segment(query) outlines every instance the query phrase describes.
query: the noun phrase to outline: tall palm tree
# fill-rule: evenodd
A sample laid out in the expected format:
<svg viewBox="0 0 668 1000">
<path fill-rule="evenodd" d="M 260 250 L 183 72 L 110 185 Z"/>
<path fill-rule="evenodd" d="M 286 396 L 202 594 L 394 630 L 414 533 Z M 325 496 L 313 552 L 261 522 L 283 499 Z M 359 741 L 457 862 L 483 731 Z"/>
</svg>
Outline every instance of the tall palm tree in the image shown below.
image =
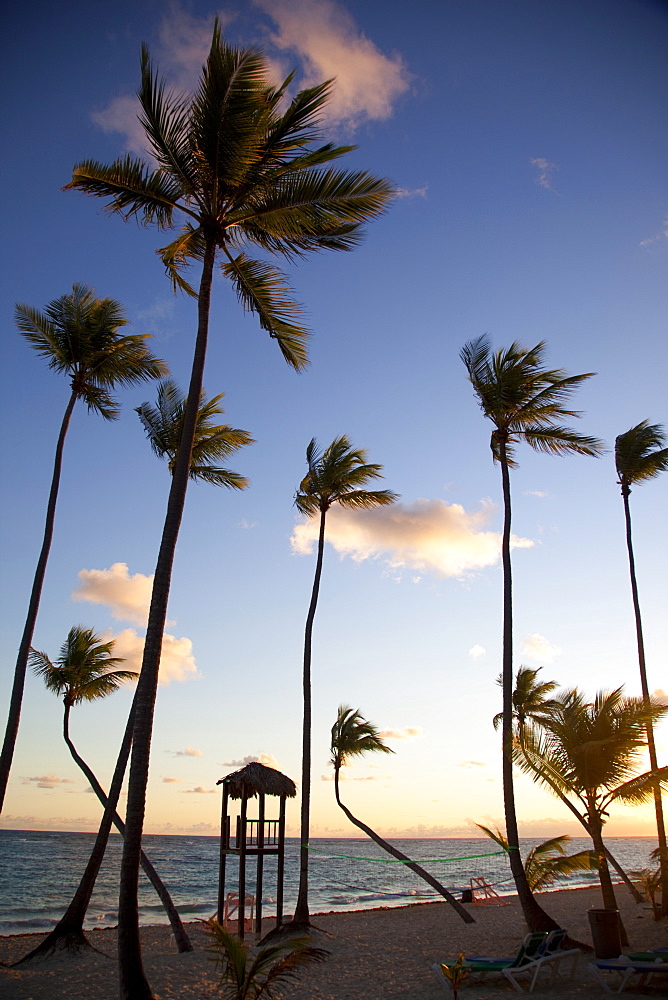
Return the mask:
<svg viewBox="0 0 668 1000">
<path fill-rule="evenodd" d="M 576 688 L 559 694 L 553 712 L 538 725 L 529 726 L 525 735 L 524 756 L 517 759 L 520 767 L 533 775 L 552 791 L 556 789 L 576 803 L 585 816 L 597 856 L 603 903 L 606 908 L 617 908 L 606 856 L 602 833 L 609 806 L 616 801 L 633 804 L 642 803 L 652 796 L 654 781 L 668 782 L 668 766 L 636 775 L 638 757 L 646 744 L 646 727 L 648 720 L 653 722 L 668 713 L 668 707 L 650 701 L 648 706 L 642 698 L 625 698 L 621 687 L 609 692 L 599 692 L 593 702 L 588 702 Z"/>
<path fill-rule="evenodd" d="M 294 924 L 301 928 L 309 924 L 308 891 L 308 847 L 310 823 L 311 741 L 311 677 L 312 633 L 319 592 L 323 561 L 327 512 L 335 503 L 347 508 L 365 509 L 394 503 L 398 495 L 388 490 L 369 491 L 365 488 L 369 481 L 382 477 L 381 464 L 368 464 L 366 450 L 353 448 L 347 436 L 341 434 L 323 451 L 319 450 L 315 439 L 310 440 L 306 453 L 308 470 L 295 497 L 295 504 L 299 512 L 310 517 L 319 516 L 318 546 L 313 586 L 306 622 L 303 663 L 303 735 L 302 758 L 300 877 Z"/>
<path fill-rule="evenodd" d="M 16 306 L 16 320 L 19 331 L 34 350 L 49 363 L 49 368 L 68 376 L 71 389 L 58 437 L 42 542 L 33 581 L 26 619 L 17 658 L 5 736 L 0 761 L 0 813 L 3 805 L 18 732 L 27 665 L 51 546 L 65 440 L 75 403 L 80 400 L 107 420 L 117 419 L 120 410 L 110 391 L 115 388 L 133 385 L 166 375 L 167 369 L 164 363 L 152 355 L 144 345 L 148 335 L 122 335 L 119 331 L 126 323 L 121 304 L 111 298 L 97 299 L 89 287 L 76 283 L 71 293 L 52 301 L 43 313 L 24 303 Z"/>
<path fill-rule="evenodd" d="M 334 768 L 334 784 L 336 801 L 349 820 L 384 850 L 398 860 L 405 862 L 406 867 L 414 871 L 449 902 L 466 923 L 476 922 L 468 912 L 439 881 L 419 865 L 412 861 L 402 852 L 378 835 L 375 831 L 353 815 L 340 798 L 339 778 L 341 769 L 351 757 L 360 756 L 369 752 L 394 753 L 384 742 L 376 726 L 364 718 L 359 711 L 345 705 L 339 705 L 337 719 L 331 731 L 331 762 Z"/>
<path fill-rule="evenodd" d="M 100 831 L 94 848 L 95 864 L 87 864 L 84 875 L 65 914 L 43 942 L 22 959 L 22 964 L 36 957 L 50 953 L 57 949 L 78 950 L 89 947 L 83 931 L 83 923 L 105 849 L 112 821 L 123 837 L 125 825 L 116 812 L 116 801 L 110 802 L 91 768 L 78 752 L 70 736 L 69 722 L 71 710 L 75 705 L 104 698 L 118 689 L 123 682 L 138 679 L 136 671 L 114 669 L 124 659 L 112 656 L 114 641 L 102 642 L 94 630 L 75 625 L 69 632 L 55 665 L 44 652 L 31 650 L 30 664 L 36 675 L 42 678 L 48 690 L 63 698 L 64 708 L 63 735 L 73 760 L 85 775 L 105 812 L 101 826 L 107 830 L 102 844 Z M 193 949 L 168 891 L 149 859 L 142 850 L 142 867 L 164 905 L 180 952 Z M 128 725 L 125 740 L 131 741 L 132 727 Z"/>
<path fill-rule="evenodd" d="M 537 676 L 542 668 L 532 669 L 522 666 L 517 671 L 515 687 L 513 691 L 513 713 L 514 721 L 513 756 L 516 762 L 524 753 L 525 738 L 528 724 L 540 724 L 542 720 L 549 718 L 552 711 L 558 707 L 558 701 L 545 697 L 559 687 L 555 681 L 538 681 Z M 606 856 L 608 861 L 623 880 L 636 902 L 642 902 L 642 896 L 617 860 L 606 846 Z M 552 791 L 567 807 L 588 833 L 590 833 L 588 823 L 584 815 L 567 796 L 563 794 L 557 785 L 552 782 Z M 543 769 L 541 777 L 545 783 L 550 784 L 551 780 L 549 772 Z M 498 713 L 492 721 L 496 729 L 502 720 L 502 713 Z M 538 761 L 532 760 L 533 771 L 537 771 L 540 766 Z M 527 872 L 531 890 L 535 889 Z M 503 679 L 499 678 L 497 683 L 501 684 Z M 486 828 L 481 827 L 490 836 Z"/>
<path fill-rule="evenodd" d="M 140 90 L 141 120 L 157 170 L 128 155 L 108 166 L 88 160 L 76 166 L 69 186 L 107 201 L 108 211 L 168 230 L 183 221 L 178 237 L 158 252 L 175 287 L 196 294 L 182 272 L 190 263 L 201 263 L 198 299 L 198 326 L 182 436 L 176 460 L 155 575 L 137 703 L 119 905 L 119 948 L 122 998 L 148 1000 L 152 995 L 141 964 L 136 888 L 145 803 L 156 686 L 174 553 L 184 506 L 207 347 L 213 267 L 217 256 L 243 307 L 257 314 L 261 326 L 276 340 L 286 361 L 298 370 L 307 364 L 306 332 L 281 270 L 248 255 L 248 247 L 294 260 L 318 249 L 351 250 L 359 241 L 364 222 L 381 214 L 393 195 L 391 185 L 364 172 L 344 171 L 327 166 L 352 148 L 312 144 L 321 137 L 320 119 L 332 87 L 331 81 L 300 91 L 283 110 L 292 74 L 278 87 L 271 86 L 268 64 L 260 52 L 226 46 L 216 20 L 210 51 L 194 96 L 170 93 L 152 67 L 147 47 L 142 49 Z"/>
<path fill-rule="evenodd" d="M 241 447 L 253 443 L 254 439 L 245 431 L 225 425 L 213 425 L 212 418 L 225 412 L 220 403 L 224 395 L 220 394 L 207 400 L 202 392 L 199 406 L 190 466 L 190 478 L 229 488 L 244 489 L 250 484 L 245 477 L 213 464 L 224 460 Z M 172 379 L 161 381 L 158 388 L 157 405 L 153 408 L 147 401 L 135 410 L 139 415 L 154 453 L 159 457 L 168 459 L 169 472 L 173 475 L 184 422 L 186 398 Z"/>
<path fill-rule="evenodd" d="M 649 706 L 649 696 L 641 615 L 635 567 L 629 498 L 632 485 L 645 482 L 656 477 L 668 468 L 668 449 L 662 425 L 651 425 L 645 420 L 617 437 L 615 444 L 615 455 L 616 469 L 623 499 L 632 596 L 635 618 L 638 655 L 642 693 L 645 703 Z M 660 786 L 658 781 L 654 788 L 654 798 L 660 860 L 662 899 L 661 908 L 663 916 L 668 916 L 668 847 Z M 647 738 L 651 769 L 657 772 L 658 764 L 652 723 L 647 724 Z"/>
<path fill-rule="evenodd" d="M 490 441 L 493 459 L 501 465 L 504 512 L 502 555 L 504 588 L 503 601 L 503 650 L 502 673 L 503 701 L 502 748 L 504 805 L 510 864 L 523 912 L 528 925 L 534 931 L 555 929 L 556 925 L 535 900 L 528 886 L 520 855 L 513 781 L 512 741 L 513 641 L 511 543 L 511 502 L 509 469 L 516 467 L 515 449 L 518 442 L 525 442 L 536 450 L 558 455 L 574 453 L 595 456 L 602 451 L 602 443 L 595 438 L 581 435 L 560 423 L 561 419 L 579 416 L 577 412 L 566 408 L 566 403 L 574 389 L 593 374 L 571 375 L 560 369 L 547 369 L 544 363 L 545 343 L 541 342 L 531 349 L 514 342 L 507 350 L 492 351 L 488 338 L 484 336 L 467 343 L 461 351 L 461 357 L 483 413 L 495 425 Z"/>
</svg>

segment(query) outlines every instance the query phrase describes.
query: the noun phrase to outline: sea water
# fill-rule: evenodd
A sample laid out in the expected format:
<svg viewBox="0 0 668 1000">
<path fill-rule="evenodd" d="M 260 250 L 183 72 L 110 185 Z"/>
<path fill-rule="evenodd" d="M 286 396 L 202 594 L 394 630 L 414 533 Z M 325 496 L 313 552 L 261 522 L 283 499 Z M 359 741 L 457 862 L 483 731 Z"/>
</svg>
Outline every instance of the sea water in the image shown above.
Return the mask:
<svg viewBox="0 0 668 1000">
<path fill-rule="evenodd" d="M 94 834 L 0 830 L 0 935 L 48 931 L 63 914 L 80 879 L 93 844 Z M 406 905 L 440 898 L 430 886 L 368 839 L 314 839 L 310 845 L 309 896 L 311 913 Z M 146 835 L 143 842 L 144 849 L 163 880 L 184 920 L 206 919 L 216 911 L 219 846 L 218 837 Z M 458 896 L 471 877 L 482 876 L 502 895 L 514 892 L 507 856 L 486 838 L 463 839 L 396 839 L 391 843 L 422 866 Z M 112 834 L 87 915 L 86 927 L 114 926 L 117 921 L 118 879 L 122 846 L 121 837 Z M 608 846 L 626 872 L 646 867 L 656 842 L 649 838 L 608 838 Z M 287 839 L 283 912 L 291 913 L 296 902 L 299 872 L 299 840 Z M 167 918 L 148 880 L 141 872 L 139 895 L 141 923 L 167 923 Z M 276 881 L 276 858 L 265 858 L 263 882 L 263 916 L 275 913 Z M 596 872 L 578 872 L 556 884 L 557 888 L 579 887 L 597 882 Z M 226 888 L 236 890 L 237 867 L 235 855 L 228 858 Z M 255 858 L 247 858 L 246 890 L 254 893 Z M 572 838 L 568 853 L 592 848 L 588 838 Z M 521 840 L 523 855 L 540 840 Z"/>
</svg>

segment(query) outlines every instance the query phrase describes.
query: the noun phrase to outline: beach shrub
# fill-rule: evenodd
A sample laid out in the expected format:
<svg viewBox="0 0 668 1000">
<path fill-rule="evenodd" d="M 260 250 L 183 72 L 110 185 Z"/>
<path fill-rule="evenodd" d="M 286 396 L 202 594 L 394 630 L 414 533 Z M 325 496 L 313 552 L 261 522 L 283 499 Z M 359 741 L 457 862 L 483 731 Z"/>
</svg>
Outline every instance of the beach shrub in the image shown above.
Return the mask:
<svg viewBox="0 0 668 1000">
<path fill-rule="evenodd" d="M 457 961 L 451 965 L 441 964 L 441 970 L 444 976 L 450 983 L 453 993 L 454 1000 L 457 1000 L 459 993 L 459 988 L 464 982 L 469 974 L 469 969 L 465 967 L 465 957 L 462 952 L 457 956 Z"/>
<path fill-rule="evenodd" d="M 220 986 L 224 1000 L 255 1000 L 262 997 L 271 998 L 275 996 L 274 990 L 295 978 L 301 968 L 309 964 L 323 962 L 329 954 L 326 950 L 312 946 L 307 936 L 288 938 L 274 943 L 261 945 L 251 953 L 251 948 L 235 935 L 226 930 L 216 919 L 212 918 L 206 922 L 206 929 L 212 943 L 206 950 L 214 955 L 213 961 L 221 964 L 221 975 Z"/>
</svg>

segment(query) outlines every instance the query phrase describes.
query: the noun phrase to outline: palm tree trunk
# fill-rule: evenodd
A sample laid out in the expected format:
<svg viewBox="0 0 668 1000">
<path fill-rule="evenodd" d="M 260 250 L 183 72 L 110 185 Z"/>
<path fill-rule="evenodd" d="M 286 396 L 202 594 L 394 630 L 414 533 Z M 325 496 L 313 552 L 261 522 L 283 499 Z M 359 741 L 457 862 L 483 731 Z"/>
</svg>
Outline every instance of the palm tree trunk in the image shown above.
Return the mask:
<svg viewBox="0 0 668 1000">
<path fill-rule="evenodd" d="M 455 910 L 465 923 L 476 923 L 471 915 L 452 895 L 445 887 L 428 872 L 388 842 L 382 838 L 368 826 L 354 816 L 341 800 L 339 790 L 339 768 L 335 766 L 335 794 L 337 803 L 349 820 L 384 850 L 399 860 L 406 862 L 405 867 L 409 868 L 435 889 Z"/>
<path fill-rule="evenodd" d="M 193 951 L 192 946 L 169 892 L 149 859 L 142 849 L 140 857 L 141 867 L 154 888 L 164 908 L 170 922 L 179 953 Z M 102 806 L 106 811 L 109 800 L 92 770 L 76 750 L 69 733 L 69 721 L 70 707 L 66 705 L 64 716 L 63 733 L 65 741 L 75 762 L 85 775 Z M 125 825 L 117 813 L 115 804 L 112 808 L 112 822 L 123 838 L 125 835 Z M 127 731 L 123 743 L 127 743 L 123 766 L 124 774 L 131 744 L 132 730 L 129 725 L 129 743 Z"/>
<path fill-rule="evenodd" d="M 635 619 L 639 667 L 643 699 L 646 709 L 651 704 L 647 679 L 642 623 L 635 568 L 629 499 L 630 487 L 622 486 L 622 493 L 624 505 L 626 531 L 626 538 L 629 562 L 630 576 Z M 661 879 L 661 916 L 668 916 L 668 848 L 662 802 L 661 783 L 657 780 L 654 785 L 654 798 L 660 861 Z M 647 721 L 646 729 L 651 772 L 657 772 L 658 764 L 652 721 Z"/>
<path fill-rule="evenodd" d="M 312 713 L 311 692 L 312 633 L 319 592 L 323 561 L 325 536 L 326 509 L 321 508 L 317 557 L 312 593 L 305 626 L 303 669 L 303 733 L 302 756 L 301 809 L 300 834 L 301 841 L 300 852 L 300 870 L 298 896 L 292 925 L 302 928 L 310 926 L 310 919 L 308 899 L 308 869 L 309 857 L 308 846 L 310 830 L 311 743 L 311 717 Z"/>
<path fill-rule="evenodd" d="M 163 637 L 175 551 L 186 498 L 190 463 L 205 364 L 215 244 L 211 237 L 207 237 L 198 300 L 198 329 L 182 435 L 173 475 L 154 580 L 141 670 L 137 690 L 137 706 L 129 781 L 119 903 L 118 947 L 121 1000 L 153 1000 L 152 992 L 143 969 L 140 946 L 137 891 L 139 868 L 149 766 L 153 718 Z"/>
<path fill-rule="evenodd" d="M 56 448 L 52 478 L 47 508 L 43 539 L 34 577 L 26 620 L 17 658 L 7 723 L 3 746 L 0 756 L 0 814 L 2 811 L 18 732 L 27 665 L 42 592 L 46 569 L 52 540 L 64 445 L 73 409 L 78 395 L 73 391 L 68 402 L 62 422 Z"/>
<path fill-rule="evenodd" d="M 511 870 L 526 923 L 531 931 L 547 931 L 558 928 L 558 924 L 542 909 L 531 892 L 521 858 L 514 793 L 512 747 L 513 731 L 513 620 L 512 597 L 512 570 L 510 552 L 511 524 L 511 503 L 509 470 L 506 449 L 506 439 L 500 431 L 498 437 L 504 506 L 504 522 L 502 542 L 503 589 L 503 639 L 502 672 L 503 708 L 502 731 L 502 762 L 504 806 L 509 858 Z"/>
<path fill-rule="evenodd" d="M 132 743 L 132 736 L 134 724 L 135 701 L 133 702 L 115 767 L 106 804 L 92 851 L 77 889 L 63 917 L 40 945 L 15 964 L 23 965 L 35 958 L 42 958 L 57 950 L 77 951 L 85 949 L 95 950 L 85 936 L 83 929 L 83 924 L 95 884 L 104 856 L 115 812 L 119 798 Z"/>
<path fill-rule="evenodd" d="M 598 867 L 603 903 L 606 909 L 618 910 L 615 894 L 607 863 L 605 847 L 602 836 L 602 822 L 600 813 L 596 806 L 595 796 L 588 796 L 589 802 L 588 814 L 590 818 L 591 835 L 595 850 L 598 856 Z M 627 947 L 629 943 L 628 936 L 620 915 L 619 922 L 621 943 L 623 947 Z"/>
</svg>

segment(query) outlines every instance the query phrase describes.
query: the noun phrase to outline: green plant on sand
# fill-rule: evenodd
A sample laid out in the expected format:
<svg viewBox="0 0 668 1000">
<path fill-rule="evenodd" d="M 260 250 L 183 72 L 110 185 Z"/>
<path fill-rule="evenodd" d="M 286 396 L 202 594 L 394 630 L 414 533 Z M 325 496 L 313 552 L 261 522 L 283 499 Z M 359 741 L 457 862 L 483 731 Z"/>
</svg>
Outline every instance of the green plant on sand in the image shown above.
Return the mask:
<svg viewBox="0 0 668 1000">
<path fill-rule="evenodd" d="M 457 961 L 449 965 L 442 963 L 440 967 L 443 975 L 450 984 L 453 992 L 453 996 L 454 1000 L 458 1000 L 459 993 L 459 989 L 468 977 L 469 971 L 465 964 L 465 956 L 461 952 L 457 957 Z"/>
</svg>

